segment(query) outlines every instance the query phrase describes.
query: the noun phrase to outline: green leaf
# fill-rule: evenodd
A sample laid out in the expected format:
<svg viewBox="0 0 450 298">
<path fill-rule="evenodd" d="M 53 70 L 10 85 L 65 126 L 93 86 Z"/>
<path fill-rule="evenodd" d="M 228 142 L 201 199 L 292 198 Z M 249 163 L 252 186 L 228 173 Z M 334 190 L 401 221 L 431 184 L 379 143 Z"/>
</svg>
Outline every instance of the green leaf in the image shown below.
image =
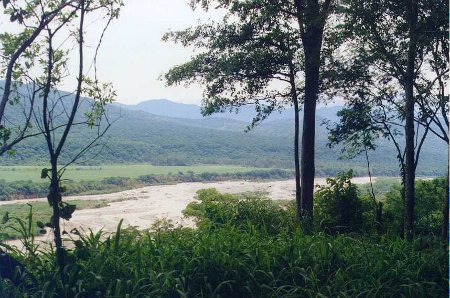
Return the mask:
<svg viewBox="0 0 450 298">
<path fill-rule="evenodd" d="M 7 151 L 8 156 L 14 156 L 15 155 L 17 151 L 15 149 L 11 149 Z"/>
<path fill-rule="evenodd" d="M 19 20 L 19 15 L 15 13 L 10 16 L 10 21 L 13 22 L 17 20 L 18 18 Z"/>
<path fill-rule="evenodd" d="M 41 172 L 41 179 L 44 179 L 48 177 L 48 173 L 50 170 L 51 169 L 43 168 Z"/>
<path fill-rule="evenodd" d="M 61 212 L 60 217 L 66 220 L 69 220 L 72 216 L 72 215 L 76 208 L 76 205 L 68 204 L 66 204 L 61 210 Z"/>
<path fill-rule="evenodd" d="M 44 229 L 45 228 L 45 224 L 42 222 L 41 221 L 37 221 L 36 223 L 37 225 L 40 229 Z"/>
<path fill-rule="evenodd" d="M 2 224 L 4 224 L 8 222 L 9 218 L 9 212 L 6 212 L 2 219 Z"/>
<path fill-rule="evenodd" d="M 54 228 L 53 221 L 53 215 L 52 215 L 49 222 L 46 223 L 45 226 L 50 228 Z"/>
<path fill-rule="evenodd" d="M 84 245 L 82 241 L 80 240 L 76 240 L 73 242 L 74 244 L 77 248 L 81 248 L 85 246 Z"/>
<path fill-rule="evenodd" d="M 11 237 L 8 233 L 2 233 L 4 232 L 0 233 L 0 239 L 7 239 Z"/>
</svg>

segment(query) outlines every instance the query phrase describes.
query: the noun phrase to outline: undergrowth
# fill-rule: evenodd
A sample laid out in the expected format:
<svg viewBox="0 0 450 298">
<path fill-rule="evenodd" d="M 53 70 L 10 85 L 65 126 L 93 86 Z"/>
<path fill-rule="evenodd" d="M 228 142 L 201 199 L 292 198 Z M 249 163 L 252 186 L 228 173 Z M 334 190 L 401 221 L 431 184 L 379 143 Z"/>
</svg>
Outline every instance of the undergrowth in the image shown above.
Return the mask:
<svg viewBox="0 0 450 298">
<path fill-rule="evenodd" d="M 233 196 L 220 194 L 211 189 L 199 192 L 199 201 L 188 206 L 184 214 L 197 217 L 198 229 L 181 228 L 163 224 L 154 226 L 152 231 L 139 231 L 133 228 L 121 228 L 120 224 L 115 234 L 107 236 L 101 232 L 81 234 L 74 242 L 75 247 L 67 252 L 64 284 L 59 278 L 53 249 L 38 253 L 11 251 L 27 267 L 28 275 L 17 288 L 5 279 L 0 284 L 0 297 L 31 295 L 35 297 L 353 297 L 446 297 L 448 293 L 448 268 L 446 247 L 439 241 L 431 237 L 419 237 L 411 243 L 392 236 L 375 236 L 363 233 L 341 234 L 328 234 L 321 231 L 305 234 L 293 215 L 293 206 L 250 196 Z"/>
</svg>

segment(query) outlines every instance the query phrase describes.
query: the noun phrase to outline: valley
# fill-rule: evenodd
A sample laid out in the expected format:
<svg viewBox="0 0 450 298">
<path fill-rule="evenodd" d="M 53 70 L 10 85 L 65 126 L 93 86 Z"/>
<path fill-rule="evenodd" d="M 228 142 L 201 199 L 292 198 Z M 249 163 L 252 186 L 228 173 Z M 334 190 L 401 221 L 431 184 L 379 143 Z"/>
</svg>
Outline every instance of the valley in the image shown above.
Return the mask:
<svg viewBox="0 0 450 298">
<path fill-rule="evenodd" d="M 139 1 L 117 0 L 2 0 L 0 16 L 0 297 L 159 297 L 163 298 L 226 297 L 284 298 L 305 297 L 449 297 L 449 108 L 448 1 L 344 0 L 205 0 Z"/>
<path fill-rule="evenodd" d="M 135 106 L 112 104 L 107 107 L 108 116 L 113 124 L 98 144 L 77 161 L 75 167 L 108 165 L 126 168 L 130 164 L 148 164 L 156 166 L 196 166 L 204 164 L 212 164 L 222 166 L 261 168 L 293 169 L 293 111 L 291 107 L 283 111 L 275 111 L 262 123 L 248 132 L 244 132 L 256 113 L 251 105 L 241 108 L 238 113 L 220 113 L 212 117 L 201 117 L 199 106 L 177 103 L 166 100 L 155 101 L 149 100 Z M 342 106 L 325 106 L 318 109 L 316 124 L 316 175 L 323 177 L 332 176 L 351 167 L 359 177 L 367 175 L 366 162 L 362 155 L 353 159 L 341 158 L 342 147 L 328 148 L 328 131 L 322 123 L 327 120 L 337 121 L 336 113 Z M 17 145 L 13 155 L 5 155 L 0 158 L 0 166 L 33 166 L 44 167 L 49 164 L 45 157 L 45 145 L 37 138 L 30 138 Z M 424 176 L 441 176 L 447 171 L 444 160 L 448 151 L 443 142 L 430 135 L 424 143 L 420 162 L 416 174 Z M 389 140 L 378 139 L 376 150 L 369 152 L 373 176 L 399 176 L 399 168 L 394 146 Z M 92 130 L 84 126 L 74 128 L 61 157 L 62 164 L 72 159 L 88 140 L 92 139 Z M 82 103 L 80 114 L 89 108 L 89 102 Z M 113 176 L 129 177 L 127 169 L 123 176 L 118 169 Z M 12 108 L 10 113 L 20 113 Z M 12 180 L 1 175 L 0 179 Z M 99 176 L 107 176 L 108 170 Z M 188 118 L 171 117 L 183 115 Z"/>
<path fill-rule="evenodd" d="M 182 213 L 188 204 L 196 199 L 196 192 L 202 189 L 214 188 L 221 193 L 236 194 L 244 193 L 253 194 L 273 200 L 293 201 L 295 194 L 295 181 L 291 179 L 278 181 L 242 181 L 200 182 L 182 183 L 170 185 L 149 186 L 115 193 L 94 195 L 76 196 L 68 196 L 64 198 L 67 202 L 76 204 L 81 206 L 80 210 L 76 210 L 70 221 L 65 221 L 61 224 L 64 230 L 69 231 L 74 228 L 87 230 L 91 229 L 95 232 L 101 230 L 107 232 L 114 232 L 119 221 L 123 219 L 123 227 L 136 227 L 140 229 L 149 229 L 159 221 L 166 221 L 175 226 L 195 227 L 195 223 L 192 218 L 185 218 Z M 0 207 L 13 206 L 17 208 L 21 205 L 26 208 L 26 204 L 34 204 L 47 201 L 46 197 L 22 200 L 0 201 Z M 369 183 L 369 177 L 357 177 L 352 179 L 353 183 L 360 185 Z M 325 185 L 327 181 L 323 178 L 316 178 L 315 185 Z M 51 235 L 40 237 L 41 241 L 53 239 Z M 0 217 L 4 215 L 4 208 L 0 208 Z M 20 244 L 19 240 L 14 242 L 14 244 Z M 43 217 L 34 220 L 45 220 Z M 374 183 L 378 178 L 373 178 Z M 89 201 L 95 203 L 89 205 Z"/>
</svg>

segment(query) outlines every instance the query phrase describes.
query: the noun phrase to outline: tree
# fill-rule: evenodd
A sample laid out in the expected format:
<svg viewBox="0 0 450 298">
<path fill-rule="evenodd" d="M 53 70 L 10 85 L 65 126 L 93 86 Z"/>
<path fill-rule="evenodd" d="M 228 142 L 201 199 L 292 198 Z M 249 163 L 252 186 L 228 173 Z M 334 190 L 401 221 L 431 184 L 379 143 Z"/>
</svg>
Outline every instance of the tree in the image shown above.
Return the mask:
<svg viewBox="0 0 450 298">
<path fill-rule="evenodd" d="M 0 34 L 2 61 L 3 66 L 0 72 L 4 75 L 5 81 L 3 88 L 3 93 L 0 100 L 0 137 L 2 141 L 0 148 L 0 155 L 11 151 L 14 146 L 22 140 L 36 135 L 36 132 L 29 132 L 31 127 L 32 119 L 32 113 L 37 94 L 42 91 L 30 82 L 28 70 L 34 66 L 37 59 L 38 49 L 34 44 L 43 34 L 46 27 L 53 22 L 58 22 L 58 18 L 65 14 L 71 14 L 73 11 L 73 7 L 78 1 L 74 0 L 70 1 L 64 1 L 26 2 L 15 0 L 4 0 L 3 5 L 4 13 L 10 17 L 10 22 L 17 23 L 20 28 L 18 33 L 4 33 Z M 13 106 L 22 106 L 24 117 L 21 119 L 16 119 L 10 120 L 5 113 L 9 102 Z M 22 91 L 24 90 L 30 96 L 24 98 Z"/>
<path fill-rule="evenodd" d="M 299 114 L 302 86 L 298 79 L 303 60 L 298 41 L 300 37 L 298 29 L 292 25 L 291 17 L 284 15 L 282 11 L 286 3 L 275 1 L 217 1 L 217 7 L 226 9 L 227 13 L 221 22 L 217 24 L 213 23 L 201 25 L 181 31 L 168 33 L 164 36 L 164 40 L 172 40 L 186 46 L 193 46 L 204 51 L 194 56 L 189 62 L 174 67 L 164 75 L 168 84 L 201 82 L 205 87 L 202 111 L 203 115 L 208 115 L 227 110 L 238 110 L 240 106 L 254 104 L 257 114 L 248 129 L 252 128 L 266 118 L 271 113 L 276 110 L 281 109 L 288 103 L 293 103 L 295 115 L 294 154 L 296 181 L 296 196 L 298 215 L 301 215 L 300 186 L 299 132 Z M 204 9 L 208 8 L 211 3 L 205 3 Z"/>
<path fill-rule="evenodd" d="M 379 133 L 383 131 L 383 127 L 376 127 L 374 118 L 371 114 L 372 107 L 365 102 L 364 97 L 359 101 L 352 102 L 351 108 L 348 107 L 338 111 L 337 116 L 340 117 L 340 123 L 330 124 L 329 120 L 325 122 L 329 131 L 329 140 L 328 145 L 330 148 L 338 144 L 343 145 L 342 157 L 349 158 L 353 158 L 364 153 L 367 165 L 367 170 L 369 177 L 375 225 L 379 234 L 382 234 L 382 203 L 377 201 L 374 193 L 369 155 L 369 150 L 375 150 L 376 145 L 375 140 L 379 137 Z M 359 95 L 363 96 L 364 92 Z"/>
<path fill-rule="evenodd" d="M 428 103 L 433 91 L 424 84 L 428 74 L 427 67 L 434 64 L 436 60 L 431 53 L 438 40 L 442 44 L 448 23 L 441 21 L 445 18 L 434 18 L 438 11 L 443 14 L 445 4 L 440 2 L 426 1 L 419 4 L 414 0 L 404 2 L 387 1 L 345 1 L 345 22 L 343 26 L 343 39 L 347 41 L 346 46 L 356 54 L 338 59 L 336 65 L 343 74 L 339 77 L 341 87 L 347 88 L 347 94 L 357 94 L 361 101 L 372 102 L 371 106 L 377 110 L 376 116 L 381 134 L 393 140 L 403 131 L 405 144 L 402 150 L 399 142 L 394 142 L 398 151 L 404 184 L 404 236 L 408 239 L 412 239 L 414 224 L 414 188 L 415 172 L 421 147 L 428 132 L 432 130 L 437 108 L 416 113 L 415 107 L 420 97 Z M 436 78 L 443 78 L 448 71 L 439 70 Z M 394 124 L 393 118 L 401 121 Z M 347 67 L 350 71 L 341 71 Z M 419 136 L 419 128 L 423 129 Z"/>
<path fill-rule="evenodd" d="M 214 7 L 227 9 L 229 13 L 224 21 L 231 21 L 230 15 L 236 15 L 239 22 L 244 22 L 251 29 L 253 21 L 259 26 L 265 25 L 265 33 L 283 28 L 282 33 L 292 33 L 289 38 L 289 48 L 277 46 L 277 55 L 283 55 L 288 57 L 293 53 L 303 61 L 298 69 L 295 62 L 291 67 L 286 67 L 286 61 L 281 65 L 281 69 L 273 55 L 271 62 L 251 57 L 255 63 L 259 63 L 259 68 L 265 72 L 265 84 L 270 79 L 276 78 L 290 81 L 291 91 L 283 94 L 278 93 L 261 96 L 260 99 L 271 102 L 268 108 L 258 108 L 259 99 L 256 103 L 259 113 L 253 124 L 266 117 L 261 115 L 268 114 L 278 105 L 272 103 L 277 95 L 285 98 L 288 93 L 294 105 L 296 116 L 294 148 L 295 156 L 296 172 L 300 171 L 300 178 L 296 177 L 297 201 L 299 216 L 308 218 L 312 218 L 313 212 L 313 199 L 315 170 L 314 166 L 315 136 L 315 118 L 316 104 L 319 98 L 320 78 L 320 68 L 323 64 L 322 48 L 326 21 L 332 10 L 331 0 L 320 1 L 286 0 L 272 1 L 255 0 L 246 2 L 234 1 L 215 1 Z M 241 93 L 240 97 L 235 95 L 242 90 L 233 85 L 240 80 L 255 81 L 261 78 L 250 72 L 250 76 L 230 76 L 234 79 L 233 84 L 225 85 L 226 79 L 221 77 L 217 78 L 217 85 L 208 81 L 214 80 L 216 75 L 220 76 L 220 72 L 211 72 L 207 79 L 202 83 L 209 83 L 205 96 L 210 96 L 212 92 L 218 94 L 225 91 L 230 92 L 233 99 L 214 96 L 204 102 L 206 113 L 221 110 L 213 108 L 218 106 L 222 107 L 238 103 L 242 105 L 246 100 L 253 101 L 255 97 L 254 91 L 259 89 L 247 83 L 251 88 L 244 89 L 249 94 Z M 273 41 L 278 42 L 280 37 L 273 33 L 268 35 L 264 44 L 257 40 L 247 43 L 253 47 L 244 49 L 248 51 L 263 52 L 260 47 L 273 48 Z M 299 94 L 303 94 L 304 110 L 301 156 L 301 163 L 298 159 L 299 129 L 299 121 L 298 112 L 300 108 Z M 217 46 L 221 43 L 202 43 L 201 39 L 206 37 L 191 29 L 190 34 L 198 40 L 198 45 L 184 41 L 185 45 L 192 45 L 202 47 Z M 300 89 L 299 84 L 295 87 L 297 72 L 305 79 Z M 231 40 L 234 45 L 233 50 L 242 52 L 239 40 Z M 211 2 L 195 0 L 193 4 L 201 3 L 204 8 L 212 7 Z M 242 32 L 248 35 L 255 32 L 247 29 L 242 25 Z M 208 33 L 223 34 L 227 33 L 220 30 L 212 30 Z M 225 69 L 229 68 L 230 60 L 226 64 L 218 65 Z M 191 78 L 197 78 L 198 73 L 192 72 Z M 217 41 L 221 41 L 222 36 L 216 36 Z M 193 60 L 188 66 L 196 66 Z M 175 67 L 169 76 L 175 74 Z M 256 82 L 256 86 L 262 88 L 261 84 Z M 241 61 L 236 57 L 235 64 Z M 203 62 L 216 63 L 213 60 Z M 263 30 L 256 34 L 264 34 Z M 224 51 L 223 55 L 230 54 Z M 230 41 L 225 37 L 224 41 Z M 296 43 L 292 41 L 295 37 Z M 168 82 L 172 83 L 169 77 Z M 295 22 L 298 26 L 294 27 Z"/>
<path fill-rule="evenodd" d="M 311 219 L 313 215 L 313 202 L 315 167 L 315 121 L 316 105 L 319 97 L 320 83 L 320 70 L 322 63 L 322 49 L 325 25 L 332 9 L 331 0 L 294 0 L 295 14 L 300 30 L 301 43 L 303 47 L 304 55 L 304 74 L 305 82 L 303 130 L 302 137 L 301 164 L 301 204 L 303 215 Z"/>
<path fill-rule="evenodd" d="M 50 179 L 49 193 L 47 197 L 53 213 L 52 217 L 46 225 L 53 229 L 58 264 L 62 281 L 64 282 L 65 253 L 62 241 L 62 235 L 60 220 L 69 220 L 77 207 L 62 201 L 62 195 L 64 188 L 61 184 L 61 180 L 67 166 L 78 160 L 84 153 L 91 149 L 98 140 L 106 133 L 111 123 L 105 113 L 105 105 L 113 100 L 115 93 L 110 84 L 102 84 L 98 82 L 95 66 L 94 79 L 87 78 L 87 72 L 84 67 L 85 59 L 85 23 L 88 15 L 99 17 L 98 13 L 102 13 L 106 18 L 106 25 L 103 30 L 95 52 L 94 65 L 103 36 L 111 20 L 117 17 L 122 3 L 118 0 L 105 1 L 101 0 L 79 0 L 70 4 L 71 11 L 62 13 L 55 17 L 56 21 L 45 24 L 42 30 L 46 36 L 36 41 L 37 47 L 33 62 L 36 66 L 35 72 L 23 70 L 23 74 L 36 86 L 38 91 L 33 93 L 34 97 L 39 100 L 32 111 L 33 123 L 47 145 L 50 163 L 50 167 L 42 170 L 41 177 Z M 95 129 L 96 133 L 92 139 L 87 139 L 84 147 L 78 152 L 65 152 L 64 148 L 70 136 L 71 128 L 79 125 L 86 125 Z M 77 58 L 78 66 L 73 93 L 60 92 L 58 87 L 67 77 L 71 70 L 68 61 L 72 58 L 71 49 L 77 49 L 78 53 L 73 55 Z M 37 11 L 46 10 L 48 5 L 53 6 L 53 1 L 38 4 Z M 69 155 L 69 160 L 64 166 L 60 166 L 59 157 L 64 154 Z M 84 115 L 80 116 L 79 111 L 83 107 Z M 88 99 L 82 97 L 83 94 L 92 98 Z M 41 229 L 45 224 L 39 223 Z M 61 39 L 66 41 L 61 44 Z"/>
</svg>

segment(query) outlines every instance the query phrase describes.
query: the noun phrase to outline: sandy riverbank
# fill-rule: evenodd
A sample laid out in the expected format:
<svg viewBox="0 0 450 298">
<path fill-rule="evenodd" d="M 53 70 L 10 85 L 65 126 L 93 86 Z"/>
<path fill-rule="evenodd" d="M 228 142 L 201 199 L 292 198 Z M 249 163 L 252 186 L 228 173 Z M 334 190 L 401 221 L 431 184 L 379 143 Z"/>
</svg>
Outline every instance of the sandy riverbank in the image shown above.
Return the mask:
<svg viewBox="0 0 450 298">
<path fill-rule="evenodd" d="M 195 199 L 196 192 L 201 189 L 208 188 L 216 188 L 220 193 L 264 192 L 270 199 L 294 199 L 295 185 L 294 180 L 258 182 L 250 181 L 229 181 L 205 183 L 198 182 L 151 186 L 114 193 L 109 194 L 65 197 L 64 200 L 104 200 L 111 201 L 107 207 L 92 209 L 77 210 L 70 221 L 63 224 L 64 229 L 68 231 L 75 227 L 90 228 L 95 231 L 102 229 L 109 232 L 115 231 L 119 220 L 123 219 L 123 226 L 135 226 L 141 229 L 149 228 L 157 219 L 165 218 L 170 219 L 174 224 L 193 225 L 191 221 L 182 218 L 182 210 Z M 0 202 L 0 205 L 18 203 L 25 203 L 35 201 L 46 201 L 46 198 Z M 369 182 L 369 177 L 358 177 L 353 179 L 354 183 L 360 184 Z M 315 184 L 325 184 L 325 178 L 317 178 Z"/>
</svg>

